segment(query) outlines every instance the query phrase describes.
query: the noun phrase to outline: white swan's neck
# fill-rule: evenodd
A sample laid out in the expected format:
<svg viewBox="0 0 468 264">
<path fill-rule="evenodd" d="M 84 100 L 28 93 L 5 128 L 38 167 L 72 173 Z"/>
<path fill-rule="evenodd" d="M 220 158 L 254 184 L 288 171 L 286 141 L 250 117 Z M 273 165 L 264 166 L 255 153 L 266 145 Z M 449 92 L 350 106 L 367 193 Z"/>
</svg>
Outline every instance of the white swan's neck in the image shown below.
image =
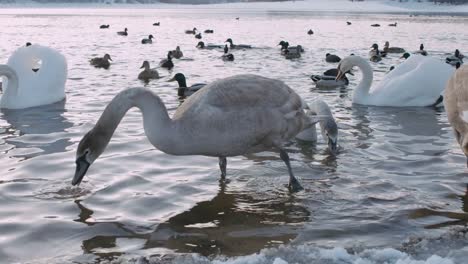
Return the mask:
<svg viewBox="0 0 468 264">
<path fill-rule="evenodd" d="M 366 99 L 366 98 L 370 96 L 369 92 L 373 81 L 373 72 L 372 68 L 368 62 L 364 59 L 358 56 L 352 56 L 352 65 L 357 67 L 361 70 L 362 74 L 362 78 L 359 84 L 355 89 L 353 95 L 353 102 L 356 103 L 363 103 Z"/>
<path fill-rule="evenodd" d="M 12 96 L 16 96 L 18 93 L 18 76 L 15 70 L 9 66 L 7 65 L 0 65 L 0 77 L 5 76 L 6 77 L 8 81 L 7 85 L 3 87 L 3 96 L 5 97 Z"/>
<path fill-rule="evenodd" d="M 139 88 L 132 88 L 120 92 L 108 105 L 93 129 L 94 135 L 99 135 L 99 139 L 104 141 L 103 144 L 107 145 L 118 125 L 128 110 L 133 107 L 139 108 L 143 115 L 143 121 L 145 133 L 151 143 L 157 148 L 167 153 L 172 154 L 179 149 L 176 145 L 179 142 L 176 128 L 169 116 L 166 107 L 159 97 L 147 89 Z"/>
</svg>

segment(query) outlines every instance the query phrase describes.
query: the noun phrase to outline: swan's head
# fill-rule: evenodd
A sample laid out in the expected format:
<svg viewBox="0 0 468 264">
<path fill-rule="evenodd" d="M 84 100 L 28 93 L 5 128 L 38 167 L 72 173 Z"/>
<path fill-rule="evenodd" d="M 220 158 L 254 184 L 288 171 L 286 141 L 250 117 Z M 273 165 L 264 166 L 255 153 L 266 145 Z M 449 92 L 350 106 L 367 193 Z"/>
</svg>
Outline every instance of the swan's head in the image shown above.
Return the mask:
<svg viewBox="0 0 468 264">
<path fill-rule="evenodd" d="M 150 65 L 148 61 L 144 61 L 141 67 L 140 66 L 140 70 L 142 68 L 149 69 L 150 67 Z"/>
<path fill-rule="evenodd" d="M 328 148 L 332 153 L 336 153 L 337 149 L 338 129 L 336 122 L 331 118 L 327 118 L 327 120 L 326 121 L 321 123 L 322 129 L 326 139 L 327 139 Z"/>
<path fill-rule="evenodd" d="M 204 42 L 203 41 L 199 41 L 196 47 L 199 48 L 204 48 L 205 46 Z"/>
<path fill-rule="evenodd" d="M 107 140 L 103 139 L 105 133 L 96 133 L 94 129 L 86 134 L 79 143 L 76 155 L 76 169 L 74 177 L 72 181 L 72 185 L 79 185 L 84 177 L 87 171 L 90 166 L 103 152 L 107 144 Z"/>
<path fill-rule="evenodd" d="M 352 55 L 345 58 L 339 63 L 337 68 L 338 72 L 336 77 L 336 81 L 345 79 L 347 73 L 353 75 L 351 72 L 352 68 L 356 65 L 356 60 L 362 60 L 361 58 L 357 56 Z"/>
<path fill-rule="evenodd" d="M 108 60 L 112 61 L 112 60 L 109 54 L 105 54 L 103 58 L 106 60 Z"/>
</svg>

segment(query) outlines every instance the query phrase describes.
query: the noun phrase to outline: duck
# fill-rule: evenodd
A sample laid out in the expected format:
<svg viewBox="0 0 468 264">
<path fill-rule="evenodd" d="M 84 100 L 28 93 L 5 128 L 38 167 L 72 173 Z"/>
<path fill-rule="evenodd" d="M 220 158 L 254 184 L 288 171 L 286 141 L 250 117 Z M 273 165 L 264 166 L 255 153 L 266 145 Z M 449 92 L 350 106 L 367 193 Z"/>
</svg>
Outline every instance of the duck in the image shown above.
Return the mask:
<svg viewBox="0 0 468 264">
<path fill-rule="evenodd" d="M 141 42 L 143 44 L 152 44 L 153 41 L 151 40 L 154 38 L 153 35 L 150 34 L 148 37 L 149 38 L 142 39 Z"/>
<path fill-rule="evenodd" d="M 53 48 L 35 44 L 28 46 L 23 46 L 14 51 L 8 59 L 7 64 L 0 64 L 0 76 L 6 77 L 6 82 L 1 83 L 3 93 L 0 99 L 0 109 L 23 109 L 47 105 L 59 102 L 64 102 L 66 97 L 65 91 L 65 87 L 67 79 L 67 69 L 68 67 L 66 58 L 59 52 Z M 39 68 L 35 65 L 38 60 L 42 62 Z"/>
<path fill-rule="evenodd" d="M 414 52 L 415 54 L 419 54 L 425 56 L 429 55 L 428 54 L 427 51 L 424 50 L 424 45 L 422 44 L 420 44 L 419 50 Z"/>
<path fill-rule="evenodd" d="M 317 136 L 315 124 L 319 123 L 320 128 L 322 137 L 327 143 L 328 149 L 332 154 L 336 154 L 337 150 L 338 134 L 338 127 L 329 106 L 326 102 L 321 99 L 316 99 L 308 104 L 303 102 L 306 106 L 306 114 L 310 116 L 314 123 L 312 127 L 304 130 L 297 134 L 294 138 L 304 141 L 308 141 L 317 142 Z"/>
<path fill-rule="evenodd" d="M 126 28 L 125 27 L 124 31 L 121 31 L 117 32 L 117 34 L 123 36 L 127 36 L 128 34 L 128 29 Z"/>
<path fill-rule="evenodd" d="M 222 45 L 218 45 L 210 44 L 205 45 L 205 43 L 203 41 L 199 41 L 196 47 L 200 49 L 221 49 L 225 46 Z"/>
<path fill-rule="evenodd" d="M 97 57 L 90 59 L 90 64 L 97 68 L 101 68 L 108 69 L 110 66 L 110 62 L 108 61 L 112 61 L 112 60 L 109 54 L 106 54 L 102 57 Z"/>
<path fill-rule="evenodd" d="M 199 33 L 195 35 L 195 38 L 198 39 L 202 39 L 202 37 L 201 33 Z"/>
<path fill-rule="evenodd" d="M 222 60 L 225 61 L 234 61 L 234 55 L 230 53 L 228 53 L 229 50 L 227 45 L 225 45 L 224 50 L 224 54 L 222 56 Z"/>
<path fill-rule="evenodd" d="M 228 38 L 225 42 L 231 43 L 230 44 L 230 49 L 249 49 L 253 47 L 251 45 L 239 44 L 233 44 L 233 40 L 230 38 Z"/>
<path fill-rule="evenodd" d="M 369 50 L 369 60 L 373 62 L 378 62 L 382 60 L 382 55 L 378 48 L 378 45 L 374 43 L 371 47 L 372 48 L 370 52 Z"/>
<path fill-rule="evenodd" d="M 464 65 L 457 69 L 447 82 L 444 95 L 444 106 L 448 120 L 454 132 L 455 138 L 461 149 L 467 159 L 466 163 L 468 168 L 468 65 Z"/>
<path fill-rule="evenodd" d="M 389 45 L 389 41 L 386 41 L 384 45 L 383 51 L 386 53 L 404 53 L 405 51 L 405 49 L 398 47 L 390 47 Z"/>
<path fill-rule="evenodd" d="M 160 22 L 156 22 L 152 24 L 154 25 L 152 26 L 160 26 Z"/>
<path fill-rule="evenodd" d="M 100 29 L 108 29 L 110 26 L 111 25 L 100 25 Z"/>
<path fill-rule="evenodd" d="M 149 62 L 145 60 L 140 68 L 140 69 L 144 68 L 144 70 L 143 71 L 139 73 L 138 78 L 139 79 L 147 82 L 152 79 L 159 79 L 160 77 L 158 71 L 155 69 L 151 69 L 150 66 Z"/>
<path fill-rule="evenodd" d="M 175 50 L 172 51 L 172 57 L 177 58 L 175 59 L 179 59 L 183 57 L 183 52 L 181 51 L 180 46 L 177 46 Z"/>
<path fill-rule="evenodd" d="M 312 29 L 308 29 L 310 30 L 306 33 L 309 35 L 313 35 L 314 33 Z"/>
<path fill-rule="evenodd" d="M 303 53 L 304 51 L 303 47 L 301 45 L 293 46 L 289 46 L 289 42 L 281 40 L 278 45 L 282 46 L 281 47 L 281 51 L 284 56 L 286 52 L 286 50 L 290 49 L 292 52 L 294 49 L 294 52 L 299 52 Z"/>
<path fill-rule="evenodd" d="M 188 87 L 186 83 L 186 78 L 184 74 L 182 73 L 178 73 L 174 75 L 174 77 L 167 81 L 170 82 L 177 81 L 179 86 L 178 91 L 177 93 L 179 97 L 187 97 L 191 95 L 202 88 L 207 85 L 204 83 L 200 83 L 194 84 Z"/>
<path fill-rule="evenodd" d="M 352 22 L 348 21 L 347 22 L 346 21 L 347 25 L 352 25 Z"/>
<path fill-rule="evenodd" d="M 167 58 L 160 61 L 160 66 L 164 68 L 168 68 L 166 69 L 171 70 L 174 66 L 173 62 L 172 61 L 172 51 L 169 51 L 167 55 Z"/>
<path fill-rule="evenodd" d="M 185 100 L 176 110 L 171 119 L 161 98 L 150 90 L 143 88 L 129 88 L 118 93 L 106 107 L 95 125 L 79 142 L 75 158 L 76 169 L 71 184 L 75 186 L 81 183 L 89 168 L 105 150 L 121 120 L 131 107 L 138 107 L 142 113 L 144 130 L 150 143 L 162 152 L 172 155 L 199 155 L 218 157 L 222 180 L 226 179 L 227 157 L 276 150 L 286 166 L 289 174 L 288 189 L 292 192 L 297 192 L 303 189 L 293 172 L 288 154 L 284 147 L 286 142 L 294 138 L 299 132 L 312 127 L 312 118 L 306 113 L 300 96 L 282 81 L 251 74 L 245 74 L 220 79 L 212 82 Z"/>
<path fill-rule="evenodd" d="M 380 24 L 372 24 L 371 27 L 380 27 Z"/>
<path fill-rule="evenodd" d="M 389 24 L 388 25 L 388 26 L 395 27 L 397 26 L 397 22 Z"/>
<path fill-rule="evenodd" d="M 347 77 L 343 75 L 343 78 L 339 80 L 335 79 L 338 74 L 338 69 L 334 68 L 328 70 L 323 73 L 323 75 L 312 75 L 311 78 L 312 80 L 315 84 L 317 88 L 332 88 L 343 87 L 349 85 L 349 81 Z M 354 75 L 350 72 L 346 72 L 349 74 Z"/>
<path fill-rule="evenodd" d="M 204 33 L 209 34 L 215 33 L 214 32 L 214 30 L 208 29 L 207 28 L 204 32 Z"/>
<path fill-rule="evenodd" d="M 332 63 L 336 63 L 341 61 L 341 58 L 338 56 L 333 54 L 327 53 L 325 58 L 326 62 Z"/>
<path fill-rule="evenodd" d="M 460 65 L 464 63 L 463 62 L 464 54 L 463 56 L 457 48 L 454 53 L 455 54 L 451 56 L 446 58 L 446 63 L 451 64 L 449 65 L 456 66 L 458 62 Z"/>
<path fill-rule="evenodd" d="M 448 65 L 434 58 L 417 55 L 413 55 L 400 64 L 387 74 L 378 84 L 371 88 L 373 77 L 373 72 L 372 68 L 368 62 L 359 56 L 349 56 L 342 60 L 338 66 L 338 74 L 336 78 L 338 81 L 344 76 L 344 72 L 350 71 L 356 65 L 362 71 L 362 80 L 354 90 L 353 95 L 353 103 L 363 105 L 405 107 L 423 107 L 432 106 L 440 100 L 440 96 L 444 88 L 446 83 L 452 74 L 454 69 Z"/>
<path fill-rule="evenodd" d="M 194 34 L 192 35 L 196 34 L 197 30 L 198 29 L 194 27 L 192 30 L 186 30 L 185 33 L 188 34 Z"/>
</svg>

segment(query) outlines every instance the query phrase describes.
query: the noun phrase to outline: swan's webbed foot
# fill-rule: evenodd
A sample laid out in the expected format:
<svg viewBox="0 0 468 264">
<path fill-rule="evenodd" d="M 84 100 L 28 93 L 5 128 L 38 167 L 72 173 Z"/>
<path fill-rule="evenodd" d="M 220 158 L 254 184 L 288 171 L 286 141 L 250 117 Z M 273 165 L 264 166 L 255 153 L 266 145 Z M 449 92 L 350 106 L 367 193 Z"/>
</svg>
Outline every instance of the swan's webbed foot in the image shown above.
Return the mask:
<svg viewBox="0 0 468 264">
<path fill-rule="evenodd" d="M 303 188 L 299 182 L 294 175 L 291 168 L 290 163 L 289 157 L 287 153 L 287 152 L 282 149 L 280 149 L 280 155 L 281 159 L 285 162 L 286 166 L 287 166 L 290 177 L 289 181 L 288 188 L 290 192 L 297 192 L 303 190 Z"/>
<path fill-rule="evenodd" d="M 292 193 L 298 192 L 304 189 L 296 178 L 294 177 L 295 178 L 290 178 L 290 180 L 288 186 L 288 190 Z"/>
<path fill-rule="evenodd" d="M 226 157 L 219 157 L 219 165 L 221 172 L 221 178 L 223 181 L 226 177 L 226 173 L 227 161 Z"/>
</svg>

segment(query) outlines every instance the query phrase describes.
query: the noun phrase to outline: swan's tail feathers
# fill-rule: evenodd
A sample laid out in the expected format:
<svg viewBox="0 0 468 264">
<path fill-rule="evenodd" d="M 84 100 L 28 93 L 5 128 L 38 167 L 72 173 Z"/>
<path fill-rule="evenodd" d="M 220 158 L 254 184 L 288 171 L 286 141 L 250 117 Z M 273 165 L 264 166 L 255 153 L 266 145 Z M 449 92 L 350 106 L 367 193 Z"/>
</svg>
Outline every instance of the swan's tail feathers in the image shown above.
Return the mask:
<svg viewBox="0 0 468 264">
<path fill-rule="evenodd" d="M 431 104 L 430 107 L 439 107 L 440 105 L 443 101 L 443 97 L 441 94 L 439 97 L 435 102 L 436 103 Z"/>
</svg>

